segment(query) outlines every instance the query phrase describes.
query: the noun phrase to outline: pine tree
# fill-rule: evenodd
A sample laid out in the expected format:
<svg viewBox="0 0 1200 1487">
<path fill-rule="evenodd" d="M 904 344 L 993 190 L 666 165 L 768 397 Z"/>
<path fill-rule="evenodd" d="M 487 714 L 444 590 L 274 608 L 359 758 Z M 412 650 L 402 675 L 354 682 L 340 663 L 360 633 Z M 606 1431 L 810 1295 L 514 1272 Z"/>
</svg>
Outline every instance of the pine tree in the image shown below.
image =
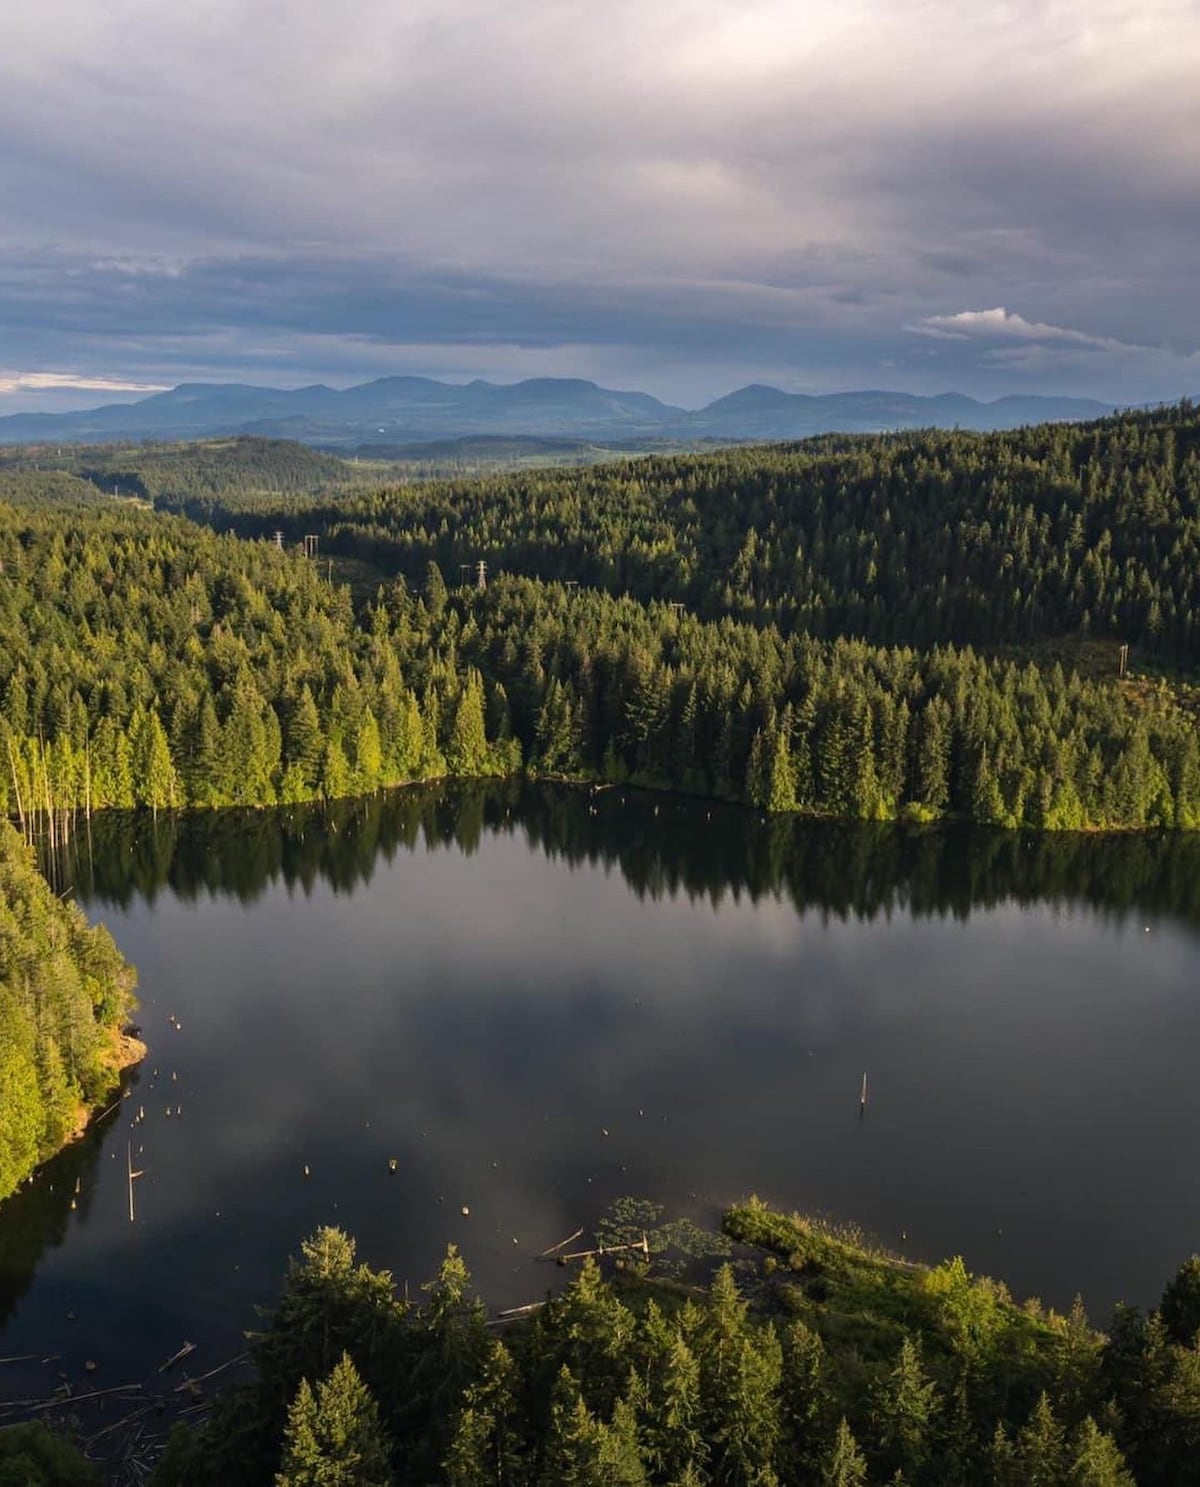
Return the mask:
<svg viewBox="0 0 1200 1487">
<path fill-rule="evenodd" d="M 352 771 L 340 744 L 336 739 L 330 739 L 325 746 L 321 764 L 319 783 L 322 796 L 328 800 L 341 798 L 351 793 Z"/>
<path fill-rule="evenodd" d="M 409 1390 L 416 1401 L 427 1401 L 436 1461 L 442 1459 L 449 1444 L 449 1432 L 455 1427 L 446 1417 L 444 1400 L 456 1405 L 478 1387 L 489 1361 L 495 1363 L 486 1326 L 484 1305 L 469 1294 L 470 1278 L 465 1264 L 455 1245 L 448 1246 L 436 1278 L 425 1287 L 429 1297 L 415 1332 L 415 1354 L 411 1365 Z"/>
<path fill-rule="evenodd" d="M 819 1479 L 822 1487 L 867 1487 L 867 1465 L 844 1416 L 838 1426 L 834 1441 L 822 1461 Z"/>
<path fill-rule="evenodd" d="M 446 761 L 451 773 L 461 776 L 477 776 L 488 772 L 489 756 L 485 728 L 483 686 L 479 673 L 473 669 L 467 675 L 457 702 L 446 751 Z"/>
<path fill-rule="evenodd" d="M 549 682 L 539 711 L 535 732 L 537 765 L 548 774 L 574 774 L 581 768 L 581 721 L 574 694 L 569 684 L 565 685 L 553 676 Z"/>
<path fill-rule="evenodd" d="M 782 1371 L 782 1351 L 773 1328 L 752 1329 L 748 1323 L 747 1304 L 739 1294 L 732 1268 L 726 1263 L 716 1272 L 710 1292 L 709 1303 L 697 1341 L 701 1368 L 704 1433 L 714 1450 L 712 1472 L 716 1480 L 737 1484 L 761 1483 L 765 1487 L 776 1480 L 773 1465 L 781 1433 L 778 1393 Z"/>
<path fill-rule="evenodd" d="M 184 766 L 189 803 L 195 805 L 211 805 L 222 799 L 219 760 L 221 745 L 220 727 L 212 694 L 206 691 L 200 703 L 194 727 L 190 754 Z"/>
<path fill-rule="evenodd" d="M 432 619 L 437 620 L 444 614 L 448 600 L 448 592 L 443 575 L 437 563 L 431 560 L 426 569 L 423 599 L 426 610 Z"/>
<path fill-rule="evenodd" d="M 790 715 L 782 720 L 774 733 L 772 741 L 765 806 L 768 812 L 775 813 L 793 811 L 797 805 L 790 748 Z"/>
<path fill-rule="evenodd" d="M 827 1359 L 820 1335 L 799 1320 L 794 1320 L 783 1334 L 783 1354 L 780 1393 L 784 1459 L 795 1464 L 796 1477 L 802 1471 L 811 1472 L 817 1465 L 823 1440 L 827 1437 L 832 1426 L 830 1415 L 832 1402 Z"/>
<path fill-rule="evenodd" d="M 1053 1410 L 1047 1395 L 1042 1392 L 1028 1421 L 1018 1434 L 1016 1442 L 1016 1465 L 1025 1487 L 1061 1487 L 1066 1464 L 1065 1433 Z"/>
<path fill-rule="evenodd" d="M 635 1413 L 626 1400 L 620 1399 L 615 1404 L 611 1421 L 599 1427 L 597 1438 L 596 1463 L 601 1479 L 610 1487 L 648 1487 L 648 1478 L 639 1447 Z"/>
<path fill-rule="evenodd" d="M 1068 1451 L 1069 1469 L 1065 1480 L 1069 1487 L 1135 1487 L 1135 1482 L 1116 1443 L 1111 1436 L 1099 1429 L 1092 1417 L 1087 1415 L 1073 1437 Z"/>
<path fill-rule="evenodd" d="M 872 1408 L 872 1424 L 886 1471 L 901 1470 L 911 1478 L 918 1475 L 930 1452 L 930 1434 L 938 1406 L 936 1386 L 928 1378 L 923 1368 L 919 1346 L 909 1337 L 904 1337 L 895 1365 L 875 1389 Z"/>
<path fill-rule="evenodd" d="M 541 1465 L 536 1480 L 537 1487 L 612 1487 L 600 1459 L 600 1443 L 601 1431 L 583 1399 L 578 1381 L 564 1364 L 557 1377 L 551 1394 L 549 1424 L 543 1441 Z"/>
<path fill-rule="evenodd" d="M 659 1328 L 663 1335 L 652 1340 L 652 1353 L 649 1368 L 650 1380 L 643 1403 L 643 1430 L 647 1463 L 660 1479 L 671 1480 L 682 1478 L 690 1468 L 698 1472 L 704 1467 L 709 1453 L 701 1425 L 700 1364 L 681 1332 L 663 1325 Z"/>
<path fill-rule="evenodd" d="M 767 810 L 771 792 L 771 770 L 772 754 L 771 743 L 767 730 L 761 727 L 753 734 L 747 766 L 744 794 L 748 803 L 762 810 Z"/>
<path fill-rule="evenodd" d="M 572 1283 L 557 1300 L 551 1316 L 559 1338 L 559 1356 L 583 1385 L 589 1405 L 602 1417 L 609 1415 L 627 1380 L 629 1355 L 636 1329 L 633 1315 L 606 1284 L 594 1260 L 588 1259 L 582 1263 Z"/>
<path fill-rule="evenodd" d="M 944 1487 L 973 1487 L 982 1477 L 980 1466 L 980 1448 L 970 1403 L 967 1372 L 965 1368 L 960 1375 L 951 1399 L 938 1453 L 939 1469 L 944 1480 Z"/>
<path fill-rule="evenodd" d="M 388 1453 L 375 1402 L 358 1374 L 348 1353 L 343 1355 L 328 1377 L 319 1384 L 315 1397 L 307 1379 L 303 1379 L 288 1413 L 281 1467 L 275 1487 L 388 1487 L 392 1480 L 388 1465 Z"/>
<path fill-rule="evenodd" d="M 1194 1255 L 1185 1261 L 1165 1288 L 1159 1310 L 1159 1314 L 1168 1337 L 1182 1346 L 1189 1347 L 1196 1345 L 1200 1331 L 1200 1256 Z"/>
<path fill-rule="evenodd" d="M 383 757 L 379 725 L 372 710 L 368 707 L 363 711 L 354 733 L 353 768 L 354 784 L 359 791 L 369 793 L 376 789 L 382 781 Z"/>
<path fill-rule="evenodd" d="M 512 1381 L 513 1363 L 503 1344 L 494 1339 L 480 1377 L 465 1393 L 465 1402 L 457 1420 L 443 1466 L 447 1487 L 490 1487 L 519 1480 L 521 1469 Z"/>
<path fill-rule="evenodd" d="M 138 801 L 151 808 L 156 815 L 158 811 L 174 805 L 177 799 L 177 777 L 171 757 L 166 733 L 156 712 L 151 709 L 143 711 L 135 717 L 131 730 L 132 764 Z"/>
<path fill-rule="evenodd" d="M 914 787 L 915 800 L 924 812 L 933 817 L 942 815 L 949 801 L 949 772 L 951 721 L 950 708 L 941 697 L 933 697 L 919 715 Z"/>
<path fill-rule="evenodd" d="M 320 719 L 310 688 L 305 684 L 299 697 L 288 710 L 285 732 L 284 756 L 287 763 L 298 771 L 303 790 L 314 791 L 318 780 L 323 749 Z"/>
<path fill-rule="evenodd" d="M 1016 1450 L 1003 1422 L 999 1422 L 996 1427 L 988 1447 L 987 1458 L 990 1487 L 1024 1487 L 1023 1480 L 1019 1473 Z"/>
</svg>

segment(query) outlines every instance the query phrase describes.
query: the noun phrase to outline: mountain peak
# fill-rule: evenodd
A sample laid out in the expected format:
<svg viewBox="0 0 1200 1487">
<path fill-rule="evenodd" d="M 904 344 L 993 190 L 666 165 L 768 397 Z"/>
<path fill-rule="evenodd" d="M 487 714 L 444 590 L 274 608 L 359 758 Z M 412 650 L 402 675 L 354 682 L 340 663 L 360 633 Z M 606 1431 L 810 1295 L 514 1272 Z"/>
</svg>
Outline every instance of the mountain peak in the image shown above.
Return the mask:
<svg viewBox="0 0 1200 1487">
<path fill-rule="evenodd" d="M 990 429 L 1034 422 L 1096 417 L 1112 410 L 1086 400 L 1010 396 L 987 405 L 950 391 L 931 398 L 884 390 L 812 395 L 752 382 L 694 412 L 671 406 L 644 392 L 609 389 L 585 378 L 536 377 L 505 384 L 476 379 L 464 384 L 400 374 L 338 390 L 319 383 L 289 390 L 244 384 L 191 382 L 141 400 L 66 414 L 26 414 L 0 418 L 0 443 L 186 439 L 251 432 L 258 436 L 285 437 L 329 447 L 352 448 L 385 435 L 390 444 L 488 436 L 591 440 L 631 446 L 642 441 L 683 444 L 699 441 L 788 441 L 828 432 L 866 432 L 935 426 Z"/>
</svg>

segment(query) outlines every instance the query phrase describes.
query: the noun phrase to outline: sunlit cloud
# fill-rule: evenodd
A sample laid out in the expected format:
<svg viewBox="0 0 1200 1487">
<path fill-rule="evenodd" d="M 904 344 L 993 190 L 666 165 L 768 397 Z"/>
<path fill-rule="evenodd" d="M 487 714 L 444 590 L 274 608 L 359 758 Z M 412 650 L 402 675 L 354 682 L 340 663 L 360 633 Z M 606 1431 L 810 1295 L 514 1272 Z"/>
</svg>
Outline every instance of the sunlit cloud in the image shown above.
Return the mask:
<svg viewBox="0 0 1200 1487">
<path fill-rule="evenodd" d="M 917 325 L 907 328 L 916 333 L 952 339 L 969 339 L 973 337 L 1012 339 L 1035 342 L 1060 341 L 1105 349 L 1136 349 L 1114 338 L 1097 336 L 1066 327 L 1040 322 L 1031 322 L 1021 315 L 1000 306 L 990 310 L 958 312 L 954 314 L 929 316 Z"/>
<path fill-rule="evenodd" d="M 133 381 L 117 377 L 91 376 L 68 373 L 40 372 L 0 372 L 0 395 L 34 391 L 93 391 L 105 393 L 152 393 L 166 390 L 170 384 Z"/>
</svg>

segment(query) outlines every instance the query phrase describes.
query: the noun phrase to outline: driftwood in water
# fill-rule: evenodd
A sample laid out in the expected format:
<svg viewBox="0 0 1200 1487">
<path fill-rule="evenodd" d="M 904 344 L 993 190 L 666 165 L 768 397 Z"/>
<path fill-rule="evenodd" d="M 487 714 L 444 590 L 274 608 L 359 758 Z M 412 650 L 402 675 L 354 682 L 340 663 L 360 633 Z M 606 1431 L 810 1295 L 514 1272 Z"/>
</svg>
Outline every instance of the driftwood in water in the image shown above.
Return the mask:
<svg viewBox="0 0 1200 1487">
<path fill-rule="evenodd" d="M 560 1251 L 583 1235 L 584 1229 L 580 1227 L 561 1241 L 542 1252 L 538 1257 L 539 1259 L 552 1257 Z"/>
<path fill-rule="evenodd" d="M 161 1400 L 155 1398 L 137 1410 L 88 1437 L 85 1443 L 89 1448 L 105 1437 L 129 1425 L 147 1414 L 160 1408 Z"/>
<path fill-rule="evenodd" d="M 57 1391 L 48 1399 L 31 1399 L 0 1402 L 0 1412 L 8 1410 L 26 1410 L 34 1412 L 59 1408 L 68 1403 L 73 1407 L 83 1403 L 119 1394 L 131 1394 L 145 1396 L 145 1387 L 140 1381 L 101 1390 L 96 1390 L 81 1394 Z"/>
<path fill-rule="evenodd" d="M 187 1391 L 221 1373 L 227 1369 L 247 1360 L 248 1354 L 242 1353 L 200 1376 L 186 1379 L 175 1387 L 174 1392 L 179 1393 Z"/>
<path fill-rule="evenodd" d="M 173 1355 L 161 1365 L 158 1371 L 160 1374 L 166 1372 L 175 1364 L 195 1351 L 197 1345 L 186 1341 L 177 1353 Z"/>
<path fill-rule="evenodd" d="M 502 1327 L 531 1315 L 546 1305 L 546 1301 L 538 1301 L 521 1306 L 507 1309 L 498 1313 L 496 1317 L 487 1320 L 485 1324 L 489 1328 Z"/>
<path fill-rule="evenodd" d="M 647 1236 L 644 1232 L 640 1241 L 617 1245 L 602 1245 L 597 1248 L 560 1255 L 557 1260 L 558 1265 L 564 1265 L 571 1261 L 604 1256 L 632 1250 L 640 1250 L 648 1261 L 650 1256 Z"/>
</svg>

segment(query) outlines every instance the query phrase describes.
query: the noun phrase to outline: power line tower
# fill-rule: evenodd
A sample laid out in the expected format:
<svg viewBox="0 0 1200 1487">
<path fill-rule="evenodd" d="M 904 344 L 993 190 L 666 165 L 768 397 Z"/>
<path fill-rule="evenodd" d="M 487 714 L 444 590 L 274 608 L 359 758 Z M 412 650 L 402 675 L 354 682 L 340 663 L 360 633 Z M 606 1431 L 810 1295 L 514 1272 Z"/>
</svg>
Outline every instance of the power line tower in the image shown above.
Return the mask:
<svg viewBox="0 0 1200 1487">
<path fill-rule="evenodd" d="M 306 534 L 303 539 L 304 553 L 306 557 L 313 558 L 317 557 L 319 538 L 317 534 Z"/>
<path fill-rule="evenodd" d="M 282 530 L 275 530 L 273 534 L 274 545 L 281 551 L 284 547 L 284 534 Z"/>
<path fill-rule="evenodd" d="M 476 588 L 480 591 L 486 590 L 487 584 L 487 564 L 484 560 L 480 560 L 475 564 L 476 572 Z"/>
</svg>

